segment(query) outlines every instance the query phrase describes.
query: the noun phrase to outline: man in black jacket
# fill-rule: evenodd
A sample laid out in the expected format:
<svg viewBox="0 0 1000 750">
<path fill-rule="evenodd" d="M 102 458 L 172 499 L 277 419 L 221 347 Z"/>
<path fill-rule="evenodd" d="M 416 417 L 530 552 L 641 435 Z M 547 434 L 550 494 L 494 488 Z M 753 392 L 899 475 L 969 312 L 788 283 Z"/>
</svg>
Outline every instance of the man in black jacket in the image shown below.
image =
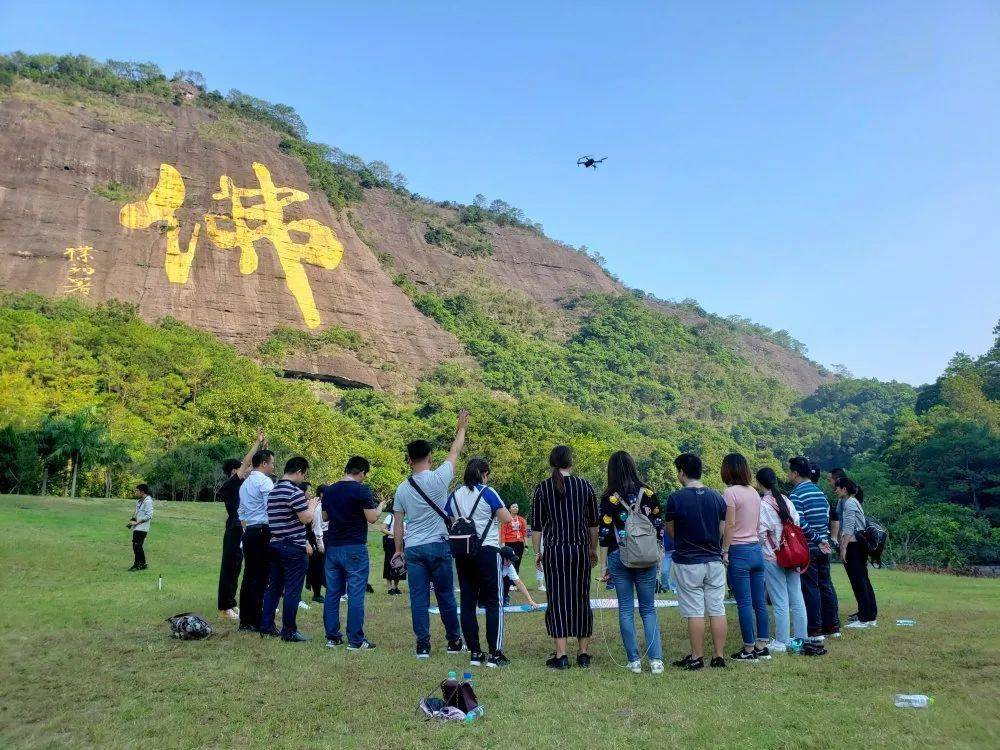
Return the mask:
<svg viewBox="0 0 1000 750">
<path fill-rule="evenodd" d="M 243 557 L 241 545 L 243 530 L 238 514 L 240 488 L 251 467 L 251 461 L 254 453 L 267 445 L 263 432 L 259 432 L 257 440 L 242 461 L 233 458 L 227 459 L 222 463 L 223 473 L 227 478 L 216 493 L 216 500 L 224 503 L 227 514 L 223 539 L 222 557 L 218 590 L 218 606 L 220 617 L 239 621 L 236 595 Z"/>
</svg>

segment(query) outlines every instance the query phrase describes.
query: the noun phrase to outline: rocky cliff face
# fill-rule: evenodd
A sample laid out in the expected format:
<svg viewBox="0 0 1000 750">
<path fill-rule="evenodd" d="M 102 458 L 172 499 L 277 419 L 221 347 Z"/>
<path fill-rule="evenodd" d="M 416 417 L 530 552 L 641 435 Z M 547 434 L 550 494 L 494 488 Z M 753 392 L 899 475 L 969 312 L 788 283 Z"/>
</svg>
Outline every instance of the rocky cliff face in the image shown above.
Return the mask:
<svg viewBox="0 0 1000 750">
<path fill-rule="evenodd" d="M 141 314 L 152 321 L 168 315 L 215 334 L 249 353 L 279 325 L 319 332 L 335 325 L 361 334 L 362 350 L 293 355 L 284 364 L 290 375 L 403 391 L 438 363 L 461 355 L 460 343 L 415 309 L 384 268 L 386 262 L 418 284 L 444 289 L 457 276 L 479 274 L 548 306 L 581 292 L 621 290 L 596 264 L 574 251 L 526 230 L 488 225 L 494 255 L 483 258 L 461 257 L 424 241 L 428 220 L 448 220 L 454 211 L 377 189 L 366 191 L 365 200 L 337 214 L 319 189 L 313 189 L 301 161 L 278 150 L 279 137 L 272 131 L 193 106 L 138 100 L 126 106 L 97 98 L 80 102 L 42 86 L 31 86 L 0 101 L 0 288 L 54 295 L 76 294 L 94 300 L 118 299 L 138 305 Z M 750 336 L 734 342 L 752 362 L 804 393 L 813 390 L 825 377 L 810 363 L 774 345 Z"/>
</svg>

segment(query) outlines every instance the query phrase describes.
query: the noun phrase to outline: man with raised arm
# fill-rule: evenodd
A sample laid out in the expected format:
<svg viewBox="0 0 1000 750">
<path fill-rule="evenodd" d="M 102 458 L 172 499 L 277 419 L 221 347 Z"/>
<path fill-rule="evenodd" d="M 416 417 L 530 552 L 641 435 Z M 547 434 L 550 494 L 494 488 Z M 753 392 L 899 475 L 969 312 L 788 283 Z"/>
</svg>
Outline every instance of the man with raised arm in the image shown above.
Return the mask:
<svg viewBox="0 0 1000 750">
<path fill-rule="evenodd" d="M 453 562 L 449 541 L 450 520 L 444 510 L 459 456 L 464 445 L 469 414 L 463 409 L 458 415 L 456 435 L 444 462 L 432 471 L 432 446 L 427 440 L 416 440 L 408 443 L 406 459 L 412 473 L 396 490 L 393 508 L 394 518 L 393 531 L 395 550 L 393 562 L 398 563 L 405 558 L 409 583 L 412 626 L 416 639 L 416 658 L 430 658 L 429 596 L 432 583 L 447 636 L 447 653 L 460 653 L 463 649 L 454 591 Z M 407 521 L 404 535 L 404 517 Z"/>
<path fill-rule="evenodd" d="M 223 475 L 227 478 L 216 493 L 216 500 L 224 503 L 227 515 L 223 539 L 222 554 L 218 590 L 218 607 L 221 617 L 239 621 L 236 594 L 243 558 L 242 546 L 243 528 L 238 515 L 240 498 L 239 494 L 240 488 L 250 471 L 253 456 L 257 451 L 266 446 L 266 440 L 262 431 L 258 431 L 257 439 L 242 460 L 230 458 L 222 462 Z"/>
</svg>

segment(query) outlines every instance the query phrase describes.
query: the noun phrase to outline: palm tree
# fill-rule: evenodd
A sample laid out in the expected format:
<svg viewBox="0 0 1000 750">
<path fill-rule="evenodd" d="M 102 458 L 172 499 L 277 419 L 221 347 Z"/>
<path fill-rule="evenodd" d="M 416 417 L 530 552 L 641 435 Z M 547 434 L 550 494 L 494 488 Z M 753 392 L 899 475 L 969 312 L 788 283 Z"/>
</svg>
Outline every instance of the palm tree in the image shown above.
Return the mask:
<svg viewBox="0 0 1000 750">
<path fill-rule="evenodd" d="M 75 498 L 80 468 L 97 453 L 106 433 L 106 427 L 92 421 L 92 412 L 82 411 L 68 417 L 57 417 L 48 419 L 42 430 L 52 445 L 51 459 L 64 460 L 70 475 L 71 484 L 69 488 L 64 488 L 64 495 L 69 490 L 70 497 Z"/>
<path fill-rule="evenodd" d="M 105 437 L 101 442 L 96 453 L 96 460 L 105 470 L 105 484 L 106 498 L 111 498 L 112 482 L 114 471 L 128 465 L 132 462 L 132 458 L 128 452 L 126 444 L 114 441 L 109 438 Z"/>
</svg>

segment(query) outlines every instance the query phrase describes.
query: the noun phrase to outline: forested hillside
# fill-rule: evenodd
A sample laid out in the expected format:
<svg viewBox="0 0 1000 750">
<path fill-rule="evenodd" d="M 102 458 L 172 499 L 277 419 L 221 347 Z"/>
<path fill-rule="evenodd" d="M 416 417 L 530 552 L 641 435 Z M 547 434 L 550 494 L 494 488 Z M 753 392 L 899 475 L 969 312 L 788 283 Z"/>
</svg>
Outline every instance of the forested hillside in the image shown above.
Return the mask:
<svg viewBox="0 0 1000 750">
<path fill-rule="evenodd" d="M 522 500 L 545 471 L 549 448 L 562 441 L 575 447 L 579 471 L 601 486 L 608 454 L 623 447 L 633 452 L 653 485 L 674 487 L 673 459 L 681 450 L 701 453 L 715 486 L 722 457 L 733 450 L 780 471 L 788 457 L 803 453 L 825 468 L 846 466 L 865 488 L 869 513 L 890 525 L 896 560 L 955 566 L 997 560 L 1000 544 L 1000 343 L 979 358 L 958 354 L 938 381 L 925 387 L 833 376 L 804 358 L 805 348 L 786 331 L 773 331 L 741 318 L 717 319 L 689 300 L 672 304 L 620 286 L 593 252 L 569 248 L 545 237 L 541 226 L 504 201 L 433 202 L 407 191 L 405 177 L 387 167 L 311 141 L 296 111 L 243 94 L 209 92 L 193 70 L 168 79 L 153 65 L 18 53 L 0 57 L 0 104 L 31 150 L 62 188 L 18 170 L 14 189 L 0 184 L 0 211 L 24 229 L 1 235 L 0 251 L 9 262 L 0 316 L 0 492 L 82 495 L 120 495 L 141 478 L 167 499 L 208 500 L 220 482 L 219 459 L 241 453 L 262 427 L 282 459 L 298 452 L 313 461 L 313 482 L 335 479 L 348 455 L 361 452 L 373 461 L 372 483 L 383 497 L 404 477 L 403 446 L 423 436 L 445 446 L 458 408 L 472 411 L 469 451 L 491 458 L 496 483 L 507 500 Z M 181 144 L 189 164 L 174 177 L 207 201 L 220 176 L 203 170 L 206 159 L 234 174 L 265 153 L 277 180 L 310 188 L 323 209 L 293 226 L 314 229 L 321 220 L 344 242 L 341 268 L 312 267 L 294 291 L 266 241 L 259 244 L 261 271 L 241 277 L 223 232 L 210 252 L 163 254 L 161 246 L 202 214 L 163 215 L 140 240 L 131 225 L 157 207 L 136 200 L 150 191 L 163 149 Z M 92 277 L 107 273 L 100 295 L 53 287 L 53 259 L 63 262 L 59 233 L 92 232 L 104 245 Z M 80 202 L 49 220 L 38 206 L 64 197 L 62 191 L 80 191 Z M 190 264 L 192 284 L 161 278 L 180 258 Z M 91 148 L 90 156 L 63 165 L 50 154 Z M 118 159 L 123 134 L 149 148 Z M 205 228 L 237 215 L 204 215 Z"/>
</svg>

